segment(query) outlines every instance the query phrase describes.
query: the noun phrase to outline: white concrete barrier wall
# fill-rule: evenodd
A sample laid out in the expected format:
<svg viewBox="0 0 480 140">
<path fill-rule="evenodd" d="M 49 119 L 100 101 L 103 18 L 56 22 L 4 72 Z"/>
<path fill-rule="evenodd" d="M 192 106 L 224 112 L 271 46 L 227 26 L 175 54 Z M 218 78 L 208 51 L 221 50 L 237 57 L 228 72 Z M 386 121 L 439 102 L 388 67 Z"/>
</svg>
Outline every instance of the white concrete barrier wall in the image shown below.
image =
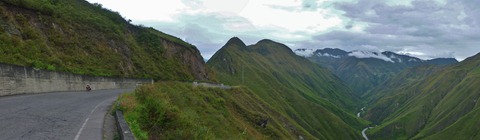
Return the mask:
<svg viewBox="0 0 480 140">
<path fill-rule="evenodd" d="M 30 93 L 42 93 L 46 92 L 69 91 L 78 91 L 85 90 L 86 85 L 90 85 L 93 90 L 105 89 L 128 88 L 133 88 L 140 84 L 152 83 L 152 79 L 134 79 L 126 78 L 104 77 L 99 77 L 80 75 L 73 74 L 69 73 L 48 71 L 44 70 L 40 70 L 28 67 L 18 66 L 0 63 L 0 96 L 1 96 Z"/>
</svg>

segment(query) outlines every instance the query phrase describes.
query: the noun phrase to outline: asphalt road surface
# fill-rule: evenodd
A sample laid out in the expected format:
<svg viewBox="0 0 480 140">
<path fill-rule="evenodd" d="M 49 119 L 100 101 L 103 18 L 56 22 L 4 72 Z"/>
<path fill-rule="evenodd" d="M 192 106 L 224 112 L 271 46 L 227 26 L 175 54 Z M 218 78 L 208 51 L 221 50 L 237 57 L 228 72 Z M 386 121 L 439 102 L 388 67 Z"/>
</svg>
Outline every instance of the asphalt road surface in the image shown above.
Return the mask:
<svg viewBox="0 0 480 140">
<path fill-rule="evenodd" d="M 25 139 L 32 140 L 98 140 L 102 139 L 102 129 L 105 115 L 109 109 L 110 105 L 114 102 L 119 94 L 131 91 L 126 89 L 118 89 L 114 90 L 96 90 L 89 92 L 62 92 L 24 95 L 0 97 L 0 140 L 23 140 Z"/>
</svg>

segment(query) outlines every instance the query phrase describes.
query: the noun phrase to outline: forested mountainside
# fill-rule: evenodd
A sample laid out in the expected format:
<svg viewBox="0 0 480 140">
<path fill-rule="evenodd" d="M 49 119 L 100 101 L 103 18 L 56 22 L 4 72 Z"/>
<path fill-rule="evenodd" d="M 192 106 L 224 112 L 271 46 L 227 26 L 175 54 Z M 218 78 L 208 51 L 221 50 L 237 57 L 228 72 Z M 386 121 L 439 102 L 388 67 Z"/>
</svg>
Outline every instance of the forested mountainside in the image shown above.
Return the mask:
<svg viewBox="0 0 480 140">
<path fill-rule="evenodd" d="M 215 73 L 219 81 L 229 85 L 243 85 L 249 88 L 270 106 L 295 121 L 295 125 L 305 130 L 310 134 L 320 139 L 362 139 L 360 131 L 369 123 L 356 117 L 354 114 L 362 104 L 358 97 L 330 71 L 315 64 L 306 59 L 296 55 L 291 49 L 284 45 L 270 40 L 262 40 L 255 44 L 247 46 L 240 39 L 235 37 L 230 40 L 206 63 Z"/>
<path fill-rule="evenodd" d="M 131 24 L 117 13 L 104 8 L 99 4 L 91 4 L 83 0 L 2 0 L 0 4 L 0 62 L 5 63 L 33 67 L 43 69 L 99 76 L 114 76 L 144 78 L 151 78 L 159 80 L 208 80 L 210 77 L 204 61 L 196 47 L 177 38 L 151 28 Z"/>
</svg>

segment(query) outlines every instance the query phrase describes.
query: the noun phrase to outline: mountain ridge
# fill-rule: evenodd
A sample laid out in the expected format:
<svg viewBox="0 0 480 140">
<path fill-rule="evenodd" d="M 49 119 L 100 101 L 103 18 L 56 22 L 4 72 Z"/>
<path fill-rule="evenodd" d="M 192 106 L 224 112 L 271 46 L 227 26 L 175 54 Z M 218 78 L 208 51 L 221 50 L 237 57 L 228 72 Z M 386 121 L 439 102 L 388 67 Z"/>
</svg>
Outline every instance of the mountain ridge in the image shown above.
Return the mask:
<svg viewBox="0 0 480 140">
<path fill-rule="evenodd" d="M 369 90 L 381 84 L 398 73 L 407 68 L 423 65 L 428 65 L 432 64 L 439 65 L 445 65 L 457 63 L 456 59 L 441 59 L 427 60 L 427 61 L 417 58 L 405 55 L 397 54 L 396 53 L 387 51 L 383 52 L 361 51 L 352 51 L 348 52 L 340 49 L 325 48 L 327 49 L 310 50 L 302 49 L 296 49 L 296 54 L 305 57 L 315 63 L 327 68 L 335 73 L 341 79 L 346 82 L 349 87 L 359 95 L 363 95 Z"/>
<path fill-rule="evenodd" d="M 415 61 L 454 61 L 458 62 L 459 61 L 452 57 L 451 58 L 445 57 L 434 58 L 425 60 L 412 56 L 405 54 L 400 54 L 390 51 L 384 51 L 380 52 L 363 50 L 357 50 L 347 51 L 337 48 L 325 48 L 321 49 L 315 49 L 317 50 L 311 49 L 295 49 L 294 52 L 298 55 L 306 57 L 310 57 L 315 55 L 328 56 L 339 56 L 344 57 L 348 56 L 353 52 L 364 52 L 377 55 L 382 54 L 388 57 L 393 56 L 400 56 L 409 58 L 414 60 Z M 395 62 L 399 62 L 394 60 L 392 60 L 396 58 L 390 58 L 391 60 Z M 368 56 L 365 58 L 376 58 L 374 57 Z M 358 57 L 356 58 L 363 59 L 359 57 Z M 434 63 L 436 62 L 431 62 Z"/>
<path fill-rule="evenodd" d="M 293 124 L 299 128 L 304 129 L 310 134 L 321 139 L 333 139 L 337 138 L 350 139 L 361 139 L 360 131 L 367 123 L 356 117 L 353 113 L 358 110 L 361 103 L 355 95 L 334 75 L 326 69 L 318 66 L 306 59 L 302 57 L 295 55 L 292 50 L 283 44 L 269 40 L 263 40 L 255 44 L 244 47 L 248 49 L 239 49 L 238 47 L 224 46 L 206 63 L 215 73 L 218 79 L 223 83 L 230 85 L 242 85 L 249 88 L 263 100 L 293 120 Z"/>
<path fill-rule="evenodd" d="M 478 87 L 480 74 L 480 53 L 456 64 L 443 66 L 442 68 L 427 69 L 421 70 L 412 70 L 411 73 L 416 71 L 421 75 L 398 75 L 394 79 L 410 79 L 409 81 L 401 82 L 394 80 L 384 83 L 387 85 L 392 85 L 379 90 L 372 90 L 372 95 L 383 96 L 372 100 L 365 117 L 380 126 L 372 129 L 369 135 L 378 139 L 397 139 L 401 138 L 416 139 L 478 139 L 477 133 L 479 129 L 471 125 L 480 123 L 478 120 L 470 117 L 474 116 L 478 116 L 479 104 L 476 103 L 480 96 Z M 410 73 L 405 70 L 404 74 Z M 426 75 L 420 74 L 424 72 Z M 391 130 L 395 127 L 395 131 Z"/>
</svg>

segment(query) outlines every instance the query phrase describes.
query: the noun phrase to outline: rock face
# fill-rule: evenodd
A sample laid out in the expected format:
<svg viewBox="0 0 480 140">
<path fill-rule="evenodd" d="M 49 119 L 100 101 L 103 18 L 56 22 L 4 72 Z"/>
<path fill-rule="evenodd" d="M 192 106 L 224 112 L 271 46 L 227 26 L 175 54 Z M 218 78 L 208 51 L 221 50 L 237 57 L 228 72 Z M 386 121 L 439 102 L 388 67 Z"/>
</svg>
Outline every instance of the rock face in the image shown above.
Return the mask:
<svg viewBox="0 0 480 140">
<path fill-rule="evenodd" d="M 197 49 L 189 50 L 184 49 L 184 46 L 171 42 L 164 40 L 163 39 L 163 44 L 166 48 L 166 51 L 165 56 L 168 57 L 180 57 L 180 60 L 182 60 L 182 64 L 188 66 L 188 68 L 195 78 L 195 79 L 200 80 L 208 80 L 209 78 L 208 71 L 205 65 L 205 62 L 199 51 Z"/>
<path fill-rule="evenodd" d="M 204 60 L 196 47 L 175 37 L 147 27 L 132 25 L 117 13 L 103 8 L 98 4 L 91 4 L 85 1 L 71 0 L 41 2 L 30 0 L 21 1 L 5 0 L 0 3 L 0 42 L 2 42 L 0 50 L 0 62 L 25 66 L 31 66 L 36 68 L 100 76 L 114 76 L 144 78 L 152 78 L 158 80 L 209 80 L 209 73 L 205 66 Z"/>
</svg>

